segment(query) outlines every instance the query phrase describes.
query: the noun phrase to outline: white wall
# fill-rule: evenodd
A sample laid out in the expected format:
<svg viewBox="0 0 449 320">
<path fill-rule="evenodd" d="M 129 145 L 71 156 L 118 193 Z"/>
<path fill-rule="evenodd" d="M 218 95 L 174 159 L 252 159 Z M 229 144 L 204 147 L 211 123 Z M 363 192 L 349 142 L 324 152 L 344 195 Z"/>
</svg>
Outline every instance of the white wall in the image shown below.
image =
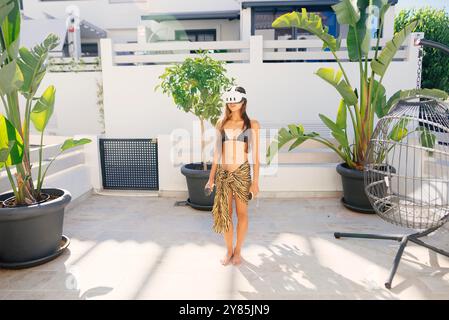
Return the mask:
<svg viewBox="0 0 449 320">
<path fill-rule="evenodd" d="M 222 0 L 218 1 L 202 0 L 178 0 L 124 1 L 116 1 L 117 3 L 111 3 L 115 0 L 85 0 L 63 1 L 49 1 L 43 2 L 39 0 L 24 0 L 24 11 L 25 15 L 34 19 L 41 19 L 46 18 L 44 12 L 57 18 L 66 18 L 65 10 L 68 5 L 75 5 L 79 7 L 81 18 L 107 31 L 109 37 L 114 39 L 117 35 L 117 40 L 124 39 L 123 36 L 128 35 L 132 37 L 125 40 L 135 39 L 136 35 L 131 35 L 130 30 L 136 33 L 138 24 L 140 24 L 142 15 L 149 14 L 173 12 L 219 11 L 234 10 L 239 10 L 240 4 L 233 0 Z"/>
<path fill-rule="evenodd" d="M 113 138 L 159 138 L 160 191 L 182 191 L 186 189 L 185 181 L 179 170 L 179 165 L 173 163 L 173 144 L 170 135 L 175 130 L 183 130 L 198 138 L 198 122 L 193 115 L 184 113 L 176 108 L 171 97 L 166 96 L 160 91 L 154 92 L 153 88 L 159 83 L 158 77 L 163 73 L 166 65 L 120 66 L 114 65 L 109 46 L 103 40 L 103 67 L 106 136 Z M 335 118 L 340 97 L 334 88 L 313 73 L 320 67 L 338 67 L 337 63 L 262 63 L 263 51 L 251 50 L 251 63 L 233 63 L 226 66 L 229 77 L 236 77 L 237 83 L 247 89 L 248 101 L 248 111 L 250 118 L 259 120 L 263 128 L 279 128 L 291 123 L 305 123 L 311 126 L 322 125 L 317 114 L 322 113 Z M 283 163 L 274 172 L 265 167 L 261 180 L 261 188 L 266 192 L 275 192 L 285 194 L 289 192 L 333 192 L 341 190 L 340 178 L 335 171 L 335 161 L 321 160 L 321 150 L 307 163 Z M 412 88 L 416 86 L 417 52 L 416 47 L 410 47 L 408 61 L 393 61 L 383 81 L 389 96 L 398 90 Z M 359 76 L 357 63 L 343 62 L 344 66 L 353 86 L 357 86 Z M 199 153 L 192 150 L 186 160 L 199 161 Z M 260 48 L 260 37 L 254 37 L 250 40 Z M 194 147 L 198 145 L 197 140 L 190 143 Z M 261 158 L 265 153 L 265 147 L 261 151 Z"/>
<path fill-rule="evenodd" d="M 38 94 L 39 95 L 50 85 L 54 85 L 56 89 L 56 94 L 54 114 L 47 128 L 46 133 L 66 136 L 70 136 L 76 134 L 99 134 L 103 131 L 100 122 L 100 117 L 99 108 L 97 105 L 97 80 L 101 85 L 102 79 L 101 72 L 63 72 L 59 73 L 47 72 L 47 73 L 41 84 Z"/>
</svg>

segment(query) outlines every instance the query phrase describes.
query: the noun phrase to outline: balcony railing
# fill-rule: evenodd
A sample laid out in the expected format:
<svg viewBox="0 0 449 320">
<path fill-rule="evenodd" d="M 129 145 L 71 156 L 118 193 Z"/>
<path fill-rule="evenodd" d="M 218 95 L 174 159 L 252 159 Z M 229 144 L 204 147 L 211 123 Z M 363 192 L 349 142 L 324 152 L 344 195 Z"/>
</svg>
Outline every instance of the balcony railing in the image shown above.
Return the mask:
<svg viewBox="0 0 449 320">
<path fill-rule="evenodd" d="M 265 63 L 288 62 L 331 62 L 336 60 L 329 50 L 323 50 L 321 41 L 312 39 L 300 40 L 263 40 L 262 35 L 251 36 L 249 40 L 229 41 L 196 42 L 180 41 L 174 41 L 140 44 L 130 44 L 112 43 L 110 39 L 102 39 L 102 57 L 106 52 L 110 51 L 113 65 L 122 66 L 168 64 L 182 62 L 185 58 L 198 56 L 198 50 L 204 50 L 214 59 L 231 63 Z M 395 61 L 403 61 L 409 58 L 409 41 L 405 46 L 401 47 L 395 57 Z M 337 55 L 342 61 L 349 61 L 346 40 L 343 40 Z M 371 50 L 369 54 L 369 59 L 374 57 L 377 42 L 373 41 Z M 379 51 L 385 46 L 386 40 L 382 39 L 379 44 Z"/>
</svg>

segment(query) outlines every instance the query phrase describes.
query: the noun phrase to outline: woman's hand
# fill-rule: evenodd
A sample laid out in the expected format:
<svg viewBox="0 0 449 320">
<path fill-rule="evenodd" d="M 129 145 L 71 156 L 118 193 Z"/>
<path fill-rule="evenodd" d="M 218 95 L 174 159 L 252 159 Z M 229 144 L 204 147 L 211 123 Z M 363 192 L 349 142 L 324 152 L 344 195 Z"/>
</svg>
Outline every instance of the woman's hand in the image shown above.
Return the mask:
<svg viewBox="0 0 449 320">
<path fill-rule="evenodd" d="M 213 177 L 209 177 L 209 179 L 207 183 L 211 189 L 215 184 L 215 179 Z"/>
<path fill-rule="evenodd" d="M 259 188 L 258 183 L 257 181 L 253 181 L 253 182 L 250 187 L 249 189 L 249 193 L 250 191 L 253 195 L 253 198 L 255 198 L 259 192 Z"/>
</svg>

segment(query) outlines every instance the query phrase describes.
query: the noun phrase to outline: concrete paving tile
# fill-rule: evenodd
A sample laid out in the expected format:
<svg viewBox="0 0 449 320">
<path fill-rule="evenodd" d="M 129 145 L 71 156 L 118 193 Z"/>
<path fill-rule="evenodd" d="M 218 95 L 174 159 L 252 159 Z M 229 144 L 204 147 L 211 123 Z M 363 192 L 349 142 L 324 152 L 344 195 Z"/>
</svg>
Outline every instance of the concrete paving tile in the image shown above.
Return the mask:
<svg viewBox="0 0 449 320">
<path fill-rule="evenodd" d="M 275 299 L 449 299 L 449 258 L 431 252 L 427 249 L 411 244 L 405 251 L 391 290 L 384 288 L 399 242 L 358 239 L 334 239 L 334 231 L 392 234 L 403 234 L 411 231 L 386 223 L 375 215 L 358 214 L 345 209 L 336 198 L 264 199 L 251 203 L 249 211 L 249 231 L 242 249 L 243 263 L 239 266 L 222 266 L 219 261 L 225 252 L 223 236 L 212 232 L 212 217 L 210 212 L 199 212 L 187 207 L 174 207 L 175 198 L 167 198 L 94 195 L 68 212 L 64 222 L 64 231 L 71 239 L 70 249 L 53 261 L 30 269 L 18 270 L 0 270 L 0 299 Z M 449 229 L 441 229 L 425 240 L 444 249 L 449 250 Z"/>
</svg>

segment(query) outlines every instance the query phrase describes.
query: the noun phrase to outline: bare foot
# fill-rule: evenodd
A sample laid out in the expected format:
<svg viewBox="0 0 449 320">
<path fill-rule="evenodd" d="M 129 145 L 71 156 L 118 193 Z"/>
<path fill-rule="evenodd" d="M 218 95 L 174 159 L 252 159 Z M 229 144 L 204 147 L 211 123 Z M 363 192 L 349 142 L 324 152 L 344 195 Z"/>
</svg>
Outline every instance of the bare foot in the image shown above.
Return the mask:
<svg viewBox="0 0 449 320">
<path fill-rule="evenodd" d="M 221 260 L 222 265 L 226 266 L 227 265 L 230 263 L 233 256 L 232 253 L 227 253 Z"/>
<path fill-rule="evenodd" d="M 234 255 L 232 257 L 232 261 L 233 265 L 240 265 L 241 263 L 241 257 L 240 253 L 234 253 Z"/>
</svg>

